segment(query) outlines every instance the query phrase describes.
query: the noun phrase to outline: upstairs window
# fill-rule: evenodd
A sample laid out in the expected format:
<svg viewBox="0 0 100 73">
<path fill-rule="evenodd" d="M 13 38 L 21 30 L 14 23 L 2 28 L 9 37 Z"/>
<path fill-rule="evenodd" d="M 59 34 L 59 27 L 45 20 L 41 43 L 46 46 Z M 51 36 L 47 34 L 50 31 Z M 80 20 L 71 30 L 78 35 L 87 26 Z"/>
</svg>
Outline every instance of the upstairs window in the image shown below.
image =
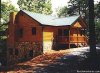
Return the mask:
<svg viewBox="0 0 100 73">
<path fill-rule="evenodd" d="M 32 35 L 36 35 L 36 27 L 32 27 Z"/>
</svg>

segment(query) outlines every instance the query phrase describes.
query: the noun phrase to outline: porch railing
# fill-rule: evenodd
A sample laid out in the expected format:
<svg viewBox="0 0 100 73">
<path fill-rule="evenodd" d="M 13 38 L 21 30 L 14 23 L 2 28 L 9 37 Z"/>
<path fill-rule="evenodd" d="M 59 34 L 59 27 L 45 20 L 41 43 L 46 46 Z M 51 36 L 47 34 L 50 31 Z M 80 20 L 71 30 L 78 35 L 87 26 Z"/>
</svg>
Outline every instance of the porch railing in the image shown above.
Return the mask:
<svg viewBox="0 0 100 73">
<path fill-rule="evenodd" d="M 64 36 L 62 37 L 58 37 L 56 38 L 57 42 L 61 42 L 72 43 L 88 43 L 88 38 L 84 36 L 73 36 L 67 37 L 69 36 Z"/>
</svg>

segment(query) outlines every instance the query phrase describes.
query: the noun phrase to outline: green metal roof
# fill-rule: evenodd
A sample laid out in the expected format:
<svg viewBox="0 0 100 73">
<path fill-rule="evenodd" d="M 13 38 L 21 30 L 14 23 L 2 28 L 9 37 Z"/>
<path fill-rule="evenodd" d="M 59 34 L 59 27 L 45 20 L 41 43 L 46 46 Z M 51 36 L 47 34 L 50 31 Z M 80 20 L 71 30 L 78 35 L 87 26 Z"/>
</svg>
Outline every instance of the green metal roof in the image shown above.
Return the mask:
<svg viewBox="0 0 100 73">
<path fill-rule="evenodd" d="M 53 16 L 47 15 L 36 13 L 31 12 L 24 10 L 22 10 L 22 11 L 37 21 L 43 25 L 56 26 L 62 26 L 71 25 L 81 16 L 73 16 L 61 18 L 58 18 Z"/>
</svg>

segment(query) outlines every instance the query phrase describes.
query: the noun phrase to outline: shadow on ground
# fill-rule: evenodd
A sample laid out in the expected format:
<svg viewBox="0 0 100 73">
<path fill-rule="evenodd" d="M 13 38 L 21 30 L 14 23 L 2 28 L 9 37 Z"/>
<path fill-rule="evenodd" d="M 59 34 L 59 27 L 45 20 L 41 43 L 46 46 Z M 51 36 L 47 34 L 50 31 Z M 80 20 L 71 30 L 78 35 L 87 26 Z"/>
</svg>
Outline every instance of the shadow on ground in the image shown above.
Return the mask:
<svg viewBox="0 0 100 73">
<path fill-rule="evenodd" d="M 29 65 L 16 65 L 12 67 L 6 67 L 6 68 L 4 68 L 4 69 L 2 68 L 1 72 L 4 72 L 5 73 L 9 71 L 15 71 L 14 73 L 16 73 L 16 71 L 19 71 L 19 70 L 26 70 L 32 68 L 32 66 Z M 13 73 L 13 72 L 12 72 Z"/>
<path fill-rule="evenodd" d="M 40 67 L 40 68 L 33 69 L 34 73 L 82 73 L 82 71 L 86 73 L 90 72 L 91 73 L 100 73 L 100 49 L 96 51 L 98 52 L 98 54 L 96 58 L 94 59 L 89 58 L 89 52 L 86 52 L 81 55 L 66 55 L 57 60 L 56 60 L 54 64 L 50 64 L 47 66 L 43 68 Z"/>
<path fill-rule="evenodd" d="M 23 70 L 27 73 L 27 71 L 32 71 L 29 73 L 84 73 L 82 72 L 89 73 L 87 72 L 92 73 L 100 73 L 100 49 L 97 49 L 97 57 L 93 59 L 89 58 L 89 50 L 85 52 L 81 52 L 81 53 L 80 55 L 66 54 L 61 55 L 61 54 L 44 55 L 42 55 L 35 59 L 29 61 L 30 64 L 34 64 L 32 65 L 30 65 L 27 63 L 16 65 L 12 67 L 7 69 L 7 71 L 15 71 L 14 73 L 16 73 L 16 71 Z M 54 57 L 55 55 L 60 56 L 56 59 L 55 58 L 57 57 Z M 24 72 L 18 72 L 20 73 L 24 73 Z M 54 58 L 55 60 L 53 60 Z"/>
</svg>

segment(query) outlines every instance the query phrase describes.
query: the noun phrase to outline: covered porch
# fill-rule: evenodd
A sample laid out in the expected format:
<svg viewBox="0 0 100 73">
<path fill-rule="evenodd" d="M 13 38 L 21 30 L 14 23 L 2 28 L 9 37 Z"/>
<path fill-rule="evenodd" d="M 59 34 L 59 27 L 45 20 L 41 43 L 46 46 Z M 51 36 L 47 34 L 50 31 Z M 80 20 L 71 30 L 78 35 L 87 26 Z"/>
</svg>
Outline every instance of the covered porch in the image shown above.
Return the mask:
<svg viewBox="0 0 100 73">
<path fill-rule="evenodd" d="M 57 28 L 53 30 L 53 27 L 51 32 L 51 30 L 49 31 L 44 31 L 43 34 L 43 48 L 44 52 L 46 50 L 65 50 L 66 49 L 80 47 L 87 46 L 88 40 L 85 34 L 86 30 L 86 28 L 80 28 L 76 27 L 78 28 L 73 27 L 67 28 L 69 27 L 64 28 L 66 27 L 63 28 L 62 26 L 61 28 Z"/>
</svg>

